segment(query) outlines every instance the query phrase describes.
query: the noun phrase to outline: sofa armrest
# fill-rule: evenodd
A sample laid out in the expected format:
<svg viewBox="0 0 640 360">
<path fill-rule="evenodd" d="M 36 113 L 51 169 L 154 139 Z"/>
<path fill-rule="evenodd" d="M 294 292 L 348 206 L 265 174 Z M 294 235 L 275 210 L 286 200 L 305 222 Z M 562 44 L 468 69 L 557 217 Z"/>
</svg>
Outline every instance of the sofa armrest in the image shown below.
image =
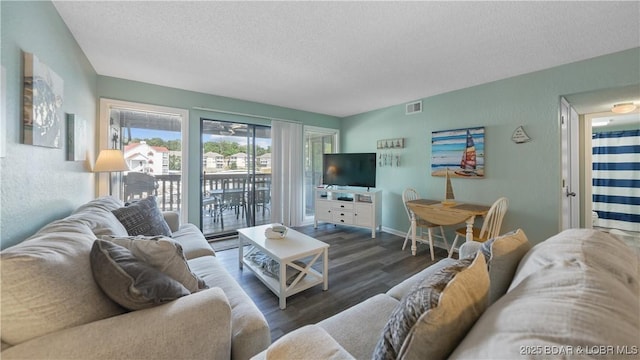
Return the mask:
<svg viewBox="0 0 640 360">
<path fill-rule="evenodd" d="M 7 349 L 0 354 L 3 359 L 23 358 L 44 359 L 173 359 L 184 358 L 229 359 L 231 348 L 231 308 L 223 291 L 219 288 L 210 288 L 178 299 L 172 302 L 155 307 L 131 312 L 52 333 L 27 341 Z"/>
<path fill-rule="evenodd" d="M 470 242 L 466 242 L 462 244 L 459 250 L 459 258 L 462 259 L 470 257 L 475 257 L 477 253 L 482 245 L 482 242 L 471 241 Z"/>
<path fill-rule="evenodd" d="M 347 359 L 355 359 L 321 327 L 316 325 L 309 325 L 298 329 L 280 338 L 265 351 L 252 358 L 253 360 L 264 359 L 270 360 L 283 359 L 307 359 L 311 358 L 318 359 L 330 359 L 334 360 Z"/>
<path fill-rule="evenodd" d="M 179 213 L 178 213 L 174 211 L 164 211 L 163 213 L 164 219 L 167 223 L 171 231 L 174 232 L 178 231 L 180 227 L 180 222 Z"/>
</svg>

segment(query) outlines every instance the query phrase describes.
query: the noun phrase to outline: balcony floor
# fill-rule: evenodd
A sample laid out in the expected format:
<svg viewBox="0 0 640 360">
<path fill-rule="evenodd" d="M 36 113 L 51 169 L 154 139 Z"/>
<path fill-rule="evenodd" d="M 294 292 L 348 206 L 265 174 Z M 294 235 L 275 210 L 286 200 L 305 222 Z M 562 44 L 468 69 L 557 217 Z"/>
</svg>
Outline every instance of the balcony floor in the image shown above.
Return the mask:
<svg viewBox="0 0 640 360">
<path fill-rule="evenodd" d="M 219 218 L 215 219 L 206 212 L 203 213 L 202 224 L 202 232 L 207 236 L 218 234 L 225 232 L 231 231 L 250 226 L 247 221 L 247 218 L 241 214 L 236 218 L 236 213 L 232 210 L 223 211 L 223 221 L 221 222 Z M 256 221 L 255 225 L 261 225 L 271 223 L 271 213 L 269 208 L 267 207 L 263 213 L 262 208 L 259 208 L 256 212 Z M 224 227 L 221 226 L 224 222 Z"/>
</svg>

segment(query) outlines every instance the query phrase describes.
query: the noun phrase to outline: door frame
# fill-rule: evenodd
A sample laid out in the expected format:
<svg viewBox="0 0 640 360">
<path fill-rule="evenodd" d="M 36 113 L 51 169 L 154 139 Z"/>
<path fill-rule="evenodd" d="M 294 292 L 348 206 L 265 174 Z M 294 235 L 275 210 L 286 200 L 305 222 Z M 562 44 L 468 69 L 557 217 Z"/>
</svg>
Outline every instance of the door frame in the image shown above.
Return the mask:
<svg viewBox="0 0 640 360">
<path fill-rule="evenodd" d="M 187 109 L 167 107 L 163 106 L 105 98 L 101 98 L 99 108 L 100 117 L 97 131 L 98 135 L 98 152 L 102 149 L 106 149 L 110 148 L 111 133 L 110 122 L 110 112 L 112 108 L 163 113 L 175 115 L 181 117 L 181 144 L 182 148 L 181 153 L 182 157 L 181 176 L 181 202 L 180 207 L 182 210 L 179 215 L 181 222 L 186 223 L 188 218 L 188 173 L 187 169 L 188 161 L 189 137 L 188 135 L 189 113 Z M 96 176 L 96 196 L 101 196 L 108 195 L 109 191 L 109 180 L 104 176 Z"/>
<path fill-rule="evenodd" d="M 579 135 L 579 117 L 577 112 L 565 98 L 561 96 L 559 112 L 561 162 L 560 160 L 561 171 L 560 188 L 560 207 L 559 218 L 560 230 L 580 227 L 580 214 L 581 192 L 580 186 L 579 157 L 580 146 Z"/>
</svg>

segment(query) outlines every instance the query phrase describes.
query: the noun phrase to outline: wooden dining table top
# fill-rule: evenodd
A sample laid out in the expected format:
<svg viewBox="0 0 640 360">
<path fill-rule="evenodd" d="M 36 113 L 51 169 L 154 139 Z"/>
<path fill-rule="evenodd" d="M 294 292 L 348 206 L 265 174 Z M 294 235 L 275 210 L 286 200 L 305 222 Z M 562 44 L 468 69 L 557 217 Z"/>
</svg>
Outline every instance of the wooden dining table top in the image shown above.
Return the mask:
<svg viewBox="0 0 640 360">
<path fill-rule="evenodd" d="M 451 225 L 463 223 L 472 217 L 479 216 L 484 216 L 488 213 L 490 206 L 457 202 L 451 205 L 443 205 L 441 200 L 420 199 L 407 201 L 407 206 L 412 210 L 417 217 L 437 225 Z"/>
</svg>

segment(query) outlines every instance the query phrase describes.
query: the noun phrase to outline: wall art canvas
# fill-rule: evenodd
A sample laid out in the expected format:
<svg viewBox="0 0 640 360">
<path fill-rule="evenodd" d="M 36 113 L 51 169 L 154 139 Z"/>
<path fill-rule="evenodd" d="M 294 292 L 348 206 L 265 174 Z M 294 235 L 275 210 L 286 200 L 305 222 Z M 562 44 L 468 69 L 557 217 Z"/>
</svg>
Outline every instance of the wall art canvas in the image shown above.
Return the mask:
<svg viewBox="0 0 640 360">
<path fill-rule="evenodd" d="M 67 114 L 67 160 L 72 161 L 82 161 L 86 160 L 86 124 L 84 120 L 72 114 Z"/>
<path fill-rule="evenodd" d="M 432 147 L 431 176 L 446 176 L 448 171 L 450 177 L 473 178 L 483 178 L 485 174 L 484 169 L 485 164 L 484 160 L 485 146 L 485 131 L 484 127 L 469 128 L 450 130 L 432 132 Z"/>
<path fill-rule="evenodd" d="M 63 79 L 31 53 L 24 53 L 24 78 L 23 143 L 28 144 L 61 149 L 63 140 L 62 130 L 64 125 L 64 114 L 62 110 L 64 84 Z"/>
</svg>

